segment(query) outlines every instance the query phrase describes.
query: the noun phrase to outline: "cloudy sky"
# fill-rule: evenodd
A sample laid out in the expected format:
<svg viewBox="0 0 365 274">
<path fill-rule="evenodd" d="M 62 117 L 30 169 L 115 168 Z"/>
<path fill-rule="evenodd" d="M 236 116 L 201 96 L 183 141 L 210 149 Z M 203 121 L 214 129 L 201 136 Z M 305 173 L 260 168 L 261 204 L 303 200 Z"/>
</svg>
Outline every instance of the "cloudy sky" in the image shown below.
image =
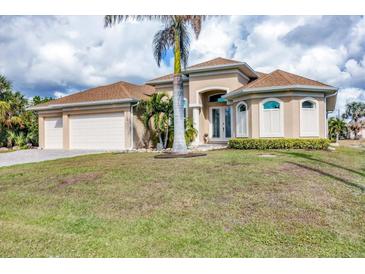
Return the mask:
<svg viewBox="0 0 365 274">
<path fill-rule="evenodd" d="M 15 88 L 30 97 L 35 95 L 59 97 L 82 89 L 123 80 L 141 84 L 147 80 L 168 73 L 172 70 L 170 61 L 167 57 L 160 68 L 153 58 L 151 45 L 154 33 L 162 26 L 158 23 L 144 22 L 128 22 L 111 29 L 103 29 L 103 17 L 99 16 L 6 16 L 0 18 L 0 72 L 13 82 Z M 338 108 L 342 109 L 346 102 L 357 100 L 365 101 L 365 17 L 338 16 L 223 16 L 210 18 L 204 23 L 202 32 L 198 40 L 192 40 L 189 63 L 192 64 L 220 56 L 247 62 L 250 66 L 259 71 L 268 72 L 278 68 L 309 77 L 339 87 Z"/>
</svg>

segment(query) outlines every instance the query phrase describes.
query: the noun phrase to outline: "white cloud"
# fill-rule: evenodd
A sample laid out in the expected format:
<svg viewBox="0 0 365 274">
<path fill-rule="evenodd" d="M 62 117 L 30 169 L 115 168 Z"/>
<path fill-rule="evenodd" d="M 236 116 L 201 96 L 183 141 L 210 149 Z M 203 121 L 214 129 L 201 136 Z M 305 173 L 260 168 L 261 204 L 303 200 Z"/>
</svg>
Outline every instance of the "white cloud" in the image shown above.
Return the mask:
<svg viewBox="0 0 365 274">
<path fill-rule="evenodd" d="M 68 95 L 68 93 L 57 91 L 56 90 L 53 94 L 55 99 L 61 98 L 67 95 Z"/>
<path fill-rule="evenodd" d="M 49 93 L 74 87 L 81 88 L 110 83 L 124 79 L 139 82 L 168 72 L 168 68 L 163 65 L 159 69 L 153 58 L 151 45 L 154 33 L 160 28 L 160 24 L 152 22 L 147 24 L 127 22 L 106 30 L 103 26 L 103 16 L 30 17 L 26 17 L 3 17 L 0 26 L 0 71 L 13 81 L 16 88 L 23 90 L 31 89 L 33 93 L 45 91 L 37 91 L 37 87 L 52 88 Z"/>
<path fill-rule="evenodd" d="M 84 16 L 28 17 L 0 17 L 0 71 L 13 81 L 16 88 L 28 92 L 28 97 L 39 94 L 61 96 L 80 89 L 123 80 L 134 82 L 141 82 L 170 72 L 172 68 L 164 65 L 158 69 L 152 54 L 152 41 L 154 33 L 162 27 L 157 22 L 134 22 L 124 23 L 110 29 L 103 29 L 103 16 Z M 211 18 L 204 22 L 202 31 L 198 40 L 192 39 L 189 64 L 196 63 L 220 56 L 245 61 L 255 69 L 266 72 L 279 68 L 293 72 L 339 87 L 338 107 L 342 108 L 348 100 L 356 99 L 363 100 L 365 89 L 365 19 L 361 17 L 342 18 L 313 16 L 220 16 Z M 334 23 L 337 30 L 332 29 Z"/>
<path fill-rule="evenodd" d="M 337 97 L 336 109 L 338 109 L 342 112 L 343 112 L 347 103 L 350 103 L 354 101 L 358 101 L 365 102 L 365 89 L 355 88 L 344 88 L 339 90 Z"/>
</svg>

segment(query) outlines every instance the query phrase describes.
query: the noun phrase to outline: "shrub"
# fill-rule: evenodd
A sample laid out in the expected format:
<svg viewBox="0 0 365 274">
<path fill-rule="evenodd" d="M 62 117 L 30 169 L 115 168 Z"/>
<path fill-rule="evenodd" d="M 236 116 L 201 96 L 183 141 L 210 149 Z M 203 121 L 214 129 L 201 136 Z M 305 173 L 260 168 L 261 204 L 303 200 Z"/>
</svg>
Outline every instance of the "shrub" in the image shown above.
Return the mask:
<svg viewBox="0 0 365 274">
<path fill-rule="evenodd" d="M 229 140 L 228 145 L 229 148 L 238 149 L 257 149 L 261 150 L 270 149 L 308 149 L 323 150 L 328 148 L 330 144 L 330 140 L 325 138 L 280 138 L 234 138 Z"/>
</svg>

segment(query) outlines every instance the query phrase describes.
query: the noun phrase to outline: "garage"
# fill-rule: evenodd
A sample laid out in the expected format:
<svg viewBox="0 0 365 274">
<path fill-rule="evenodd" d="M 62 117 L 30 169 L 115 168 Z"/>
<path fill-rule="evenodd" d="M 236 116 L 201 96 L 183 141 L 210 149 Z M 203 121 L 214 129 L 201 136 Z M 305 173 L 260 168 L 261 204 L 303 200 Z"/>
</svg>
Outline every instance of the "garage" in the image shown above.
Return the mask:
<svg viewBox="0 0 365 274">
<path fill-rule="evenodd" d="M 45 143 L 45 148 L 50 149 L 62 149 L 63 147 L 63 124 L 62 117 L 48 117 L 44 119 L 44 123 Z"/>
<path fill-rule="evenodd" d="M 113 113 L 92 114 L 72 115 L 69 118 L 70 149 L 92 149 L 115 150 L 125 149 L 125 133 L 124 112 L 117 112 Z"/>
</svg>

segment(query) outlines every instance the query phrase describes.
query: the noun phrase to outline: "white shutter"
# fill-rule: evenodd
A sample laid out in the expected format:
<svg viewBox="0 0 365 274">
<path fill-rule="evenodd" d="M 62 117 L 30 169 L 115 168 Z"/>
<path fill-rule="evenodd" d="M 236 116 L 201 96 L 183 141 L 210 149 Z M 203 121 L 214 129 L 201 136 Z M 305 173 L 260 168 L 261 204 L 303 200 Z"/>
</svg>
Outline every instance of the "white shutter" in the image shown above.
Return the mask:
<svg viewBox="0 0 365 274">
<path fill-rule="evenodd" d="M 237 109 L 237 120 L 236 122 L 237 126 L 236 131 L 237 129 L 237 137 L 247 137 L 247 111 L 239 111 L 239 109 Z"/>
<path fill-rule="evenodd" d="M 273 136 L 280 136 L 281 130 L 281 124 L 280 109 L 271 109 L 270 111 L 269 109 L 270 115 L 271 126 L 270 129 L 270 135 Z"/>
<path fill-rule="evenodd" d="M 301 108 L 301 125 L 300 123 L 301 129 L 301 136 L 306 137 L 314 137 L 319 136 L 319 119 L 318 114 L 317 105 L 313 108 Z"/>
<path fill-rule="evenodd" d="M 284 107 L 283 103 L 281 103 L 280 104 L 280 108 L 274 108 L 264 109 L 264 102 L 273 101 L 274 101 L 279 103 L 276 99 L 269 99 L 267 100 L 266 100 L 260 104 L 260 137 L 284 137 L 283 119 L 284 119 L 283 107 Z"/>
</svg>

